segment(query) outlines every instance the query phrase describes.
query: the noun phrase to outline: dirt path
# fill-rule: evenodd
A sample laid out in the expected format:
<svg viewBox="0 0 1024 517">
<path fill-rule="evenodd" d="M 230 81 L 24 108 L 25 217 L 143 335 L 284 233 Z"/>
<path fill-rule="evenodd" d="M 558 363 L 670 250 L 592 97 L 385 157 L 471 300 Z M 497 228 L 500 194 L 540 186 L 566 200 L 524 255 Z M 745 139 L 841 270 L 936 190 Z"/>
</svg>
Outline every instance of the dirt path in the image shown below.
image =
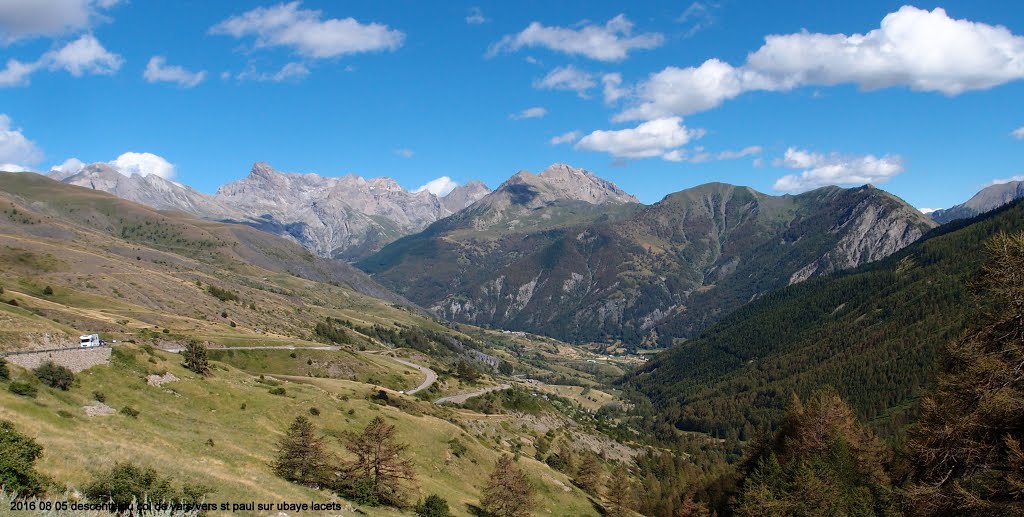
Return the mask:
<svg viewBox="0 0 1024 517">
<path fill-rule="evenodd" d="M 460 404 L 465 403 L 468 399 L 488 393 L 508 389 L 512 386 L 508 384 L 502 384 L 497 386 L 494 386 L 475 391 L 452 395 L 440 398 L 434 401 L 435 404 L 440 404 L 449 403 Z"/>
</svg>

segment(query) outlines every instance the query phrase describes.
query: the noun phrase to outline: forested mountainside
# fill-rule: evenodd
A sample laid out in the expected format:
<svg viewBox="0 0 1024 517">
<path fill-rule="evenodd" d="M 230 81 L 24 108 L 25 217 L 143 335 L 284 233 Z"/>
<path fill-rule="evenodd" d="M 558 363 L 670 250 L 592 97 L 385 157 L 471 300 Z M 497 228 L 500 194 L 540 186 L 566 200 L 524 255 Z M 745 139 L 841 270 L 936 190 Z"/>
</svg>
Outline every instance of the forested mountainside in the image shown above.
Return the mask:
<svg viewBox="0 0 1024 517">
<path fill-rule="evenodd" d="M 538 205 L 534 187 L 506 184 L 465 211 L 431 225 L 422 233 L 401 239 L 358 264 L 380 282 L 443 317 L 464 322 L 533 332 L 571 341 L 623 342 L 629 346 L 668 344 L 693 335 L 736 308 L 771 291 L 819 275 L 883 258 L 916 240 L 936 224 L 898 198 L 872 187 L 849 189 L 829 187 L 798 195 L 769 196 L 748 188 L 715 183 L 680 191 L 651 206 L 603 205 L 604 217 L 594 217 L 595 205 L 568 205 L 557 198 Z M 514 208 L 516 218 L 502 216 Z M 504 211 L 483 208 L 498 204 Z M 570 217 L 571 206 L 581 207 Z"/>
<path fill-rule="evenodd" d="M 811 279 L 767 295 L 737 310 L 696 338 L 666 351 L 624 380 L 624 385 L 641 393 L 652 402 L 653 416 L 664 426 L 748 439 L 755 430 L 778 426 L 786 403 L 794 393 L 805 398 L 821 387 L 832 385 L 862 418 L 871 420 L 881 429 L 889 432 L 906 423 L 922 392 L 934 379 L 939 352 L 983 310 L 980 299 L 968 295 L 968 286 L 979 273 L 985 260 L 984 243 L 996 233 L 1024 230 L 1024 203 L 1019 202 L 972 219 L 959 221 L 937 228 L 920 241 L 884 259 L 857 269 Z"/>
</svg>

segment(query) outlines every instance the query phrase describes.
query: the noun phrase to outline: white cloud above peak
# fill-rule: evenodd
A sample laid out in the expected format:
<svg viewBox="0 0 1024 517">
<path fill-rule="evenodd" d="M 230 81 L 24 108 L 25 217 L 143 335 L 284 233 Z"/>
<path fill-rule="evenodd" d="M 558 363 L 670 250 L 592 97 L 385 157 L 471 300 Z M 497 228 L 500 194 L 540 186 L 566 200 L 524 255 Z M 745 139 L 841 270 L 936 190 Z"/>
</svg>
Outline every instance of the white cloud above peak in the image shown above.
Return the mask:
<svg viewBox="0 0 1024 517">
<path fill-rule="evenodd" d="M 447 176 L 443 176 L 430 181 L 413 191 L 417 193 L 423 191 L 427 191 L 439 197 L 443 197 L 460 185 Z"/>
<path fill-rule="evenodd" d="M 150 83 L 161 82 L 171 82 L 185 88 L 191 88 L 203 81 L 206 75 L 206 71 L 191 72 L 180 66 L 174 65 L 167 65 L 164 55 L 151 57 L 143 74 L 144 78 Z"/>
<path fill-rule="evenodd" d="M 145 176 L 152 174 L 168 180 L 172 179 L 176 173 L 174 165 L 162 157 L 148 152 L 125 152 L 112 161 L 108 162 L 111 167 L 124 175 L 129 176 L 134 174 Z"/>
<path fill-rule="evenodd" d="M 575 144 L 575 149 L 606 152 L 617 158 L 643 158 L 660 157 L 669 161 L 682 161 L 685 157 L 685 152 L 682 147 L 703 134 L 703 130 L 686 128 L 680 117 L 668 117 L 644 122 L 633 128 L 617 130 L 598 130 L 586 135 Z"/>
<path fill-rule="evenodd" d="M 886 155 L 879 158 L 873 155 L 851 156 L 832 153 L 827 155 L 789 147 L 781 159 L 775 160 L 774 165 L 793 169 L 805 169 L 800 173 L 786 175 L 778 179 L 773 186 L 773 190 L 785 192 L 802 192 L 829 185 L 882 184 L 905 171 L 901 157 L 894 155 Z"/>
<path fill-rule="evenodd" d="M 305 57 L 317 59 L 335 57 L 348 54 L 396 50 L 404 44 L 405 34 L 380 23 L 362 23 L 352 18 L 323 18 L 323 11 L 300 8 L 301 3 L 297 1 L 265 7 L 259 7 L 222 21 L 210 29 L 211 34 L 229 35 L 236 38 L 255 37 L 255 47 L 286 47 Z"/>
<path fill-rule="evenodd" d="M 531 23 L 519 33 L 506 35 L 488 49 L 487 56 L 491 57 L 504 52 L 513 52 L 525 47 L 541 47 L 571 55 L 581 55 L 594 60 L 612 62 L 624 60 L 631 51 L 657 48 L 663 44 L 665 39 L 661 33 L 647 33 L 632 35 L 634 24 L 620 13 L 603 25 L 585 24 L 577 28 L 546 26 L 536 21 Z"/>
<path fill-rule="evenodd" d="M 904 86 L 914 91 L 937 92 L 952 96 L 968 91 L 986 89 L 1024 78 L 1024 36 L 1015 35 L 1006 27 L 952 18 L 941 7 L 929 11 L 905 5 L 897 11 L 886 15 L 878 28 L 862 34 L 829 34 L 804 32 L 768 36 L 760 48 L 748 55 L 744 64 L 735 66 L 713 58 L 696 67 L 667 67 L 637 85 L 637 102 L 616 116 L 616 120 L 631 120 L 689 114 L 710 109 L 745 92 L 760 90 L 783 91 L 805 86 L 827 86 L 853 83 L 865 91 Z"/>
</svg>

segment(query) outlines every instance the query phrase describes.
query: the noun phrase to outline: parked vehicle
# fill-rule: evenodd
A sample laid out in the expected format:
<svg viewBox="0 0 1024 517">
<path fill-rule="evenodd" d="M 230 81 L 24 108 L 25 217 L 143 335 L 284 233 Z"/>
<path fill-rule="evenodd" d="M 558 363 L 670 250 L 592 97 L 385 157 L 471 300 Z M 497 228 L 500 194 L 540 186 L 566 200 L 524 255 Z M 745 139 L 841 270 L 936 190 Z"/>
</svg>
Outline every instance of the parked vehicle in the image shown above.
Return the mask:
<svg viewBox="0 0 1024 517">
<path fill-rule="evenodd" d="M 98 334 L 91 334 L 89 335 L 84 335 L 80 336 L 80 347 L 98 347 L 104 345 L 100 338 Z"/>
</svg>

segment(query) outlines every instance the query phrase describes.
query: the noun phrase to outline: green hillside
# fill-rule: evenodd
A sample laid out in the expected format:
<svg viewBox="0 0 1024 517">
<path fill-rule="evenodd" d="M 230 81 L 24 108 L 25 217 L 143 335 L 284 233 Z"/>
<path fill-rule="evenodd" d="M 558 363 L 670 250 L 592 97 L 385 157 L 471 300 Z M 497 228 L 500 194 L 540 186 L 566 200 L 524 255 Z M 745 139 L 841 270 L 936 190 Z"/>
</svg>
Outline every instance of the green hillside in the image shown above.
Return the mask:
<svg viewBox="0 0 1024 517">
<path fill-rule="evenodd" d="M 805 398 L 823 386 L 833 386 L 861 417 L 869 419 L 888 432 L 907 422 L 918 397 L 934 378 L 940 349 L 968 326 L 970 316 L 983 308 L 967 292 L 967 285 L 979 272 L 984 259 L 983 242 L 998 232 L 1013 232 L 1024 228 L 1024 204 L 1019 203 L 985 215 L 938 228 L 918 242 L 881 261 L 850 271 L 810 280 L 763 297 L 728 316 L 699 337 L 667 351 L 625 379 L 623 384 L 644 394 L 653 403 L 651 418 L 666 426 L 748 439 L 754 430 L 778 425 L 784 408 L 793 393 Z"/>
</svg>

